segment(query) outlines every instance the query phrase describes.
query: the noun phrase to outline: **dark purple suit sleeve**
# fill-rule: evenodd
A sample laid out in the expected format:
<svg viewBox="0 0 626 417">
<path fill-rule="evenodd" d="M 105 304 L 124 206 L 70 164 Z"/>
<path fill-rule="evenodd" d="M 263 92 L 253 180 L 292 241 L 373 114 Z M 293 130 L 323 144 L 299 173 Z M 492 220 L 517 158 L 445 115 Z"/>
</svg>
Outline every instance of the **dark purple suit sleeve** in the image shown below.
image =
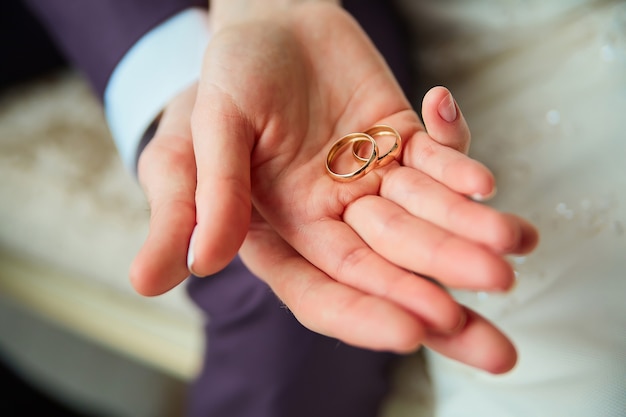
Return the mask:
<svg viewBox="0 0 626 417">
<path fill-rule="evenodd" d="M 90 82 L 98 96 L 102 98 L 109 78 L 115 67 L 127 51 L 147 32 L 176 13 L 187 8 L 207 6 L 207 0 L 24 0 L 25 3 L 46 28 L 55 42 L 70 62 L 82 72 Z"/>
</svg>

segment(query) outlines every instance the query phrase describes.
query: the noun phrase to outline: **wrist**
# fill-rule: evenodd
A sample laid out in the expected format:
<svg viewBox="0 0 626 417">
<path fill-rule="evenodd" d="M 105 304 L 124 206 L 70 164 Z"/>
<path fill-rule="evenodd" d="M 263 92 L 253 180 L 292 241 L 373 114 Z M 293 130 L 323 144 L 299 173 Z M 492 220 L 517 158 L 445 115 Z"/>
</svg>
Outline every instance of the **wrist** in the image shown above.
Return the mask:
<svg viewBox="0 0 626 417">
<path fill-rule="evenodd" d="M 271 19 L 294 8 L 296 8 L 304 4 L 327 4 L 341 6 L 341 0 L 212 0 L 210 7 L 210 15 L 209 17 L 214 33 L 225 27 L 257 20 L 266 20 Z"/>
</svg>

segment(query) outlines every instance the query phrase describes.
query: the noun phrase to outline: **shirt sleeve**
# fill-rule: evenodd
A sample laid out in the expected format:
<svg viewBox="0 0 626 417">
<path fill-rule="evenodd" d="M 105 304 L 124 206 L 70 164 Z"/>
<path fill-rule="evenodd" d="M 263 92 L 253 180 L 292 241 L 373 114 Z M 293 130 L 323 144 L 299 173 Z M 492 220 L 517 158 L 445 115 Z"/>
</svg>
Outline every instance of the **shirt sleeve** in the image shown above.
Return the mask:
<svg viewBox="0 0 626 417">
<path fill-rule="evenodd" d="M 155 27 L 140 38 L 125 54 L 114 69 L 104 91 L 104 102 L 106 118 L 114 140 L 124 164 L 129 171 L 135 172 L 139 146 L 144 134 L 166 105 L 175 95 L 197 80 L 199 76 L 204 52 L 210 38 L 207 10 L 198 8 L 190 8 L 176 14 Z"/>
</svg>

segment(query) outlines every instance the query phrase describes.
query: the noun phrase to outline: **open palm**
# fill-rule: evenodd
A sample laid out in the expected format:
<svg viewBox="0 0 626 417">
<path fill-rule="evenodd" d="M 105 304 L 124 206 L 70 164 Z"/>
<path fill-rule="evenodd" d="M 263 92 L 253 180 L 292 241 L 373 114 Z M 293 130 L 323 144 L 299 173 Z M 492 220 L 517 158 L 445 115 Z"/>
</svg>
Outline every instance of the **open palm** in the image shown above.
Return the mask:
<svg viewBox="0 0 626 417">
<path fill-rule="evenodd" d="M 193 105 L 191 128 L 183 124 L 174 132 L 164 127 L 141 158 L 140 177 L 152 202 L 154 230 L 135 264 L 134 282 L 141 293 L 162 293 L 184 278 L 182 271 L 164 278 L 155 263 L 170 263 L 162 271 L 181 271 L 181 249 L 147 267 L 148 257 L 164 245 L 157 242 L 169 234 L 162 222 L 179 225 L 169 242 L 187 242 L 195 223 L 191 247 L 190 267 L 197 275 L 209 275 L 223 268 L 238 252 L 250 270 L 266 282 L 306 327 L 358 346 L 407 352 L 425 343 L 451 357 L 494 372 L 508 370 L 515 361 L 515 350 L 505 337 L 482 318 L 456 303 L 444 287 L 492 291 L 510 288 L 514 274 L 503 255 L 530 250 L 537 239 L 533 228 L 521 219 L 488 208 L 467 198 L 471 195 L 489 195 L 493 190 L 493 178 L 487 169 L 454 148 L 465 148 L 470 136 L 461 117 L 450 125 L 437 115 L 436 106 L 448 92 L 438 88 L 427 94 L 423 111 L 425 129 L 384 62 L 357 24 L 336 6 L 306 4 L 276 17 L 221 29 L 210 44 L 194 104 L 192 92 L 180 107 L 186 109 L 168 120 L 181 120 Z M 338 137 L 382 123 L 392 126 L 402 135 L 404 148 L 398 161 L 375 170 L 356 182 L 340 183 L 326 175 L 324 164 L 329 147 Z M 154 190 L 155 161 L 162 161 L 164 149 L 177 150 L 167 163 L 173 171 L 171 191 Z"/>
</svg>

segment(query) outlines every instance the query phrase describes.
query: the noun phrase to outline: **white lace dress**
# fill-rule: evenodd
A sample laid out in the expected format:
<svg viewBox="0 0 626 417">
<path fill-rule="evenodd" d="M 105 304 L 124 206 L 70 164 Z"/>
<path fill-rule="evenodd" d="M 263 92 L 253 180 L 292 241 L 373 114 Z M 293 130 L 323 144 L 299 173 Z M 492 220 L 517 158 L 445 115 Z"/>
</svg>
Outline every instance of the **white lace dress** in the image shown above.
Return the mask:
<svg viewBox="0 0 626 417">
<path fill-rule="evenodd" d="M 408 357 L 399 373 L 399 386 L 391 400 L 386 416 L 489 417 L 626 417 L 626 1 L 542 0 L 405 0 L 401 2 L 412 20 L 418 45 L 416 56 L 425 86 L 439 84 L 449 86 L 465 114 L 473 134 L 471 154 L 491 168 L 497 177 L 499 193 L 489 205 L 527 217 L 540 229 L 541 241 L 537 251 L 527 257 L 511 257 L 518 274 L 516 289 L 505 295 L 455 292 L 457 298 L 495 322 L 518 345 L 519 363 L 513 371 L 501 376 L 488 375 L 426 351 L 427 370 L 432 382 L 425 397 L 418 360 Z"/>
</svg>

